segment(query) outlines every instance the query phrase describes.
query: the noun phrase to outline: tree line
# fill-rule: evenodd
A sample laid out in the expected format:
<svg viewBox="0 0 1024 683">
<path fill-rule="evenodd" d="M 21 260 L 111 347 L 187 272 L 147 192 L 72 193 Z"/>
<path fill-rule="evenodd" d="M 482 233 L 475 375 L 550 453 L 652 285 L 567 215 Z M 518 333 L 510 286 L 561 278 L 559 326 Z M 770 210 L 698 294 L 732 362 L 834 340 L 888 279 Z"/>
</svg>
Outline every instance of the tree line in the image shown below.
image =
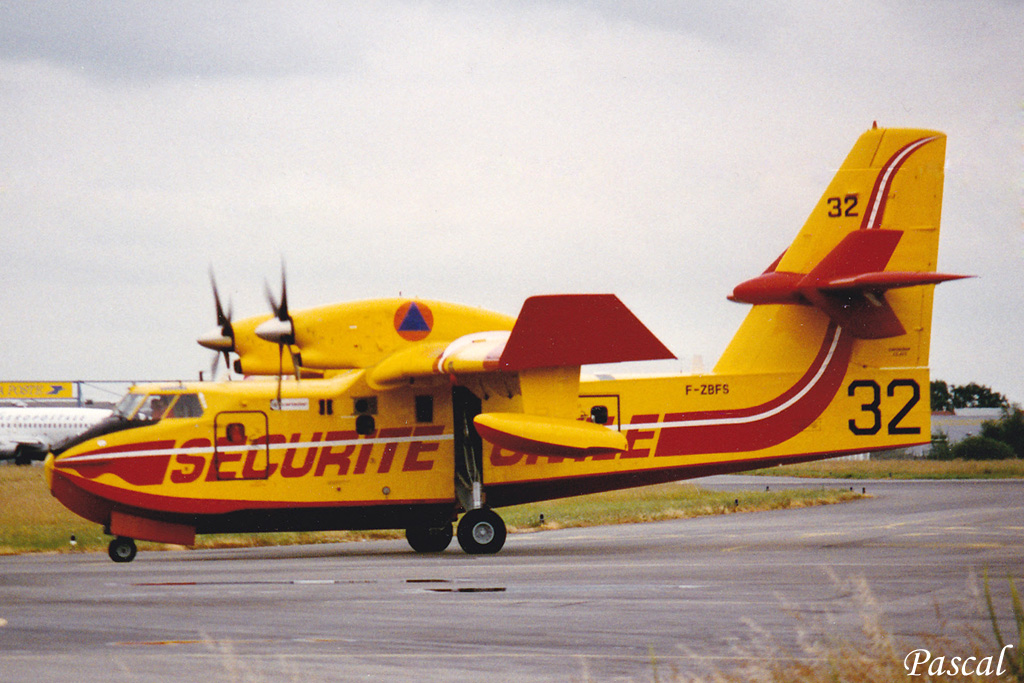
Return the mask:
<svg viewBox="0 0 1024 683">
<path fill-rule="evenodd" d="M 931 408 L 932 412 L 943 411 L 951 411 L 957 408 L 1006 408 L 1009 404 L 1006 397 L 987 386 L 972 382 L 965 385 L 948 385 L 945 381 L 935 380 L 930 383 L 931 397 Z"/>
</svg>

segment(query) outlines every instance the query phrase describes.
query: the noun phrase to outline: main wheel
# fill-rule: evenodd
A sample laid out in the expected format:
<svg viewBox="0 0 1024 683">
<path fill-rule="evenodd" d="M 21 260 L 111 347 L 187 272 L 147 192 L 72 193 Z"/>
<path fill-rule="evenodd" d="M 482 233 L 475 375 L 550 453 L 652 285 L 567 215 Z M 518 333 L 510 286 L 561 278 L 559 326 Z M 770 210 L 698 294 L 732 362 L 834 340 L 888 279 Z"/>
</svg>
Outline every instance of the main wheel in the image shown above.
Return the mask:
<svg viewBox="0 0 1024 683">
<path fill-rule="evenodd" d="M 137 553 L 137 548 L 133 539 L 125 537 L 116 537 L 110 543 L 108 547 L 108 555 L 114 562 L 123 563 L 131 562 L 135 557 Z"/>
<path fill-rule="evenodd" d="M 503 546 L 506 539 L 506 527 L 499 515 L 487 508 L 480 508 L 467 512 L 460 521 L 458 525 L 457 536 L 459 543 L 465 552 L 472 554 L 490 554 L 497 553 Z"/>
<path fill-rule="evenodd" d="M 436 553 L 443 552 L 449 545 L 453 537 L 453 529 L 450 521 L 437 526 L 417 526 L 409 527 L 406 531 L 406 537 L 409 544 L 417 553 Z"/>
</svg>

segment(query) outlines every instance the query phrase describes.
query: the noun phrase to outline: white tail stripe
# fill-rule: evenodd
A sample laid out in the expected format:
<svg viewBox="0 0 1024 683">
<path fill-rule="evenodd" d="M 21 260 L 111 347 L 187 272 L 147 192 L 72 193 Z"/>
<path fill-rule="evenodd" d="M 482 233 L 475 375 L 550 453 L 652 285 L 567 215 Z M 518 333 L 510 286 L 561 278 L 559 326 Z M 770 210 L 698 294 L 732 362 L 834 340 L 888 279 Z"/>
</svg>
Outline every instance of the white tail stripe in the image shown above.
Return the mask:
<svg viewBox="0 0 1024 683">
<path fill-rule="evenodd" d="M 879 211 L 889 193 L 895 171 L 906 158 L 922 146 L 936 139 L 939 136 L 932 136 L 927 138 L 923 138 L 908 145 L 888 161 L 882 172 L 879 184 L 879 188 L 875 195 L 864 229 L 877 229 L 877 223 L 880 219 Z"/>
<path fill-rule="evenodd" d="M 630 431 L 642 429 L 659 429 L 679 427 L 701 427 L 705 426 L 745 424 L 762 420 L 772 417 L 784 411 L 802 399 L 820 380 L 829 366 L 837 348 L 843 328 L 837 326 L 828 352 L 812 378 L 805 386 L 792 397 L 780 405 L 762 412 L 746 416 L 707 419 L 699 420 L 630 424 L 621 426 L 622 431 Z"/>
</svg>

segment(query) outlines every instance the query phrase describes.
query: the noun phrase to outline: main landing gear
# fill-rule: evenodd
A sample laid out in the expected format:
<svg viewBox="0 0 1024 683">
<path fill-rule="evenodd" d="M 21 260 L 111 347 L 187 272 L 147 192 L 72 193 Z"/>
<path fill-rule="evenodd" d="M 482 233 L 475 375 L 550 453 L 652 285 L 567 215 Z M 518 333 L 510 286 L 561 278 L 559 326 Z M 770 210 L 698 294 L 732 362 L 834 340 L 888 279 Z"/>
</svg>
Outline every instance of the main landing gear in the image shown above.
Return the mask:
<svg viewBox="0 0 1024 683">
<path fill-rule="evenodd" d="M 502 518 L 485 505 L 483 478 L 483 449 L 482 440 L 474 426 L 473 420 L 482 410 L 482 400 L 466 387 L 454 386 L 452 392 L 453 420 L 455 462 L 455 493 L 465 512 L 458 525 L 457 536 L 460 546 L 469 554 L 496 554 L 503 546 L 506 539 L 506 528 Z"/>
<path fill-rule="evenodd" d="M 453 537 L 453 529 L 450 521 L 436 526 L 421 526 L 411 527 L 406 530 L 406 538 L 410 546 L 418 553 L 439 553 L 444 551 L 449 545 Z"/>
<path fill-rule="evenodd" d="M 114 562 L 123 563 L 131 562 L 135 557 L 137 553 L 137 548 L 134 540 L 130 538 L 120 536 L 113 539 L 108 546 L 108 555 Z"/>
<path fill-rule="evenodd" d="M 459 544 L 467 554 L 495 554 L 504 546 L 507 534 L 505 524 L 498 514 L 486 507 L 482 507 L 470 510 L 464 514 L 457 527 L 457 536 Z M 453 525 L 449 522 L 433 526 L 425 525 L 410 527 L 406 530 L 406 538 L 410 546 L 418 553 L 441 553 L 448 547 L 453 537 Z"/>
<path fill-rule="evenodd" d="M 500 516 L 488 508 L 482 507 L 467 511 L 458 524 L 457 537 L 460 545 L 464 551 L 470 554 L 493 554 L 498 552 L 503 546 L 506 539 L 506 527 Z"/>
</svg>

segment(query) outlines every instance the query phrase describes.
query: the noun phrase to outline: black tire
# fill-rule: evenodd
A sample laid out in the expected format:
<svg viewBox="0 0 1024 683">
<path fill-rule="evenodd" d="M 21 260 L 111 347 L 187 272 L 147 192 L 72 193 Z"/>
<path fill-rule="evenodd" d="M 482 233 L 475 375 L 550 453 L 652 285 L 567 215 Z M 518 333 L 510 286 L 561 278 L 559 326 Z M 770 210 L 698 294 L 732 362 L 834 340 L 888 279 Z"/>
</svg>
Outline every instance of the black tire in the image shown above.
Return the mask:
<svg viewBox="0 0 1024 683">
<path fill-rule="evenodd" d="M 416 526 L 406 529 L 406 538 L 412 549 L 419 553 L 439 553 L 444 551 L 450 544 L 453 537 L 453 525 L 449 522 L 436 526 Z"/>
<path fill-rule="evenodd" d="M 123 563 L 131 562 L 135 557 L 137 553 L 137 548 L 133 539 L 125 537 L 116 537 L 110 543 L 108 547 L 108 555 L 114 562 Z"/>
<path fill-rule="evenodd" d="M 31 464 L 33 460 L 42 460 L 42 455 L 38 450 L 25 445 L 16 446 L 14 457 L 14 464 L 20 466 L 26 466 Z"/>
<path fill-rule="evenodd" d="M 501 517 L 487 507 L 469 511 L 463 516 L 458 525 L 457 536 L 460 545 L 464 551 L 470 554 L 494 554 L 501 550 L 506 539 L 506 527 Z"/>
</svg>

